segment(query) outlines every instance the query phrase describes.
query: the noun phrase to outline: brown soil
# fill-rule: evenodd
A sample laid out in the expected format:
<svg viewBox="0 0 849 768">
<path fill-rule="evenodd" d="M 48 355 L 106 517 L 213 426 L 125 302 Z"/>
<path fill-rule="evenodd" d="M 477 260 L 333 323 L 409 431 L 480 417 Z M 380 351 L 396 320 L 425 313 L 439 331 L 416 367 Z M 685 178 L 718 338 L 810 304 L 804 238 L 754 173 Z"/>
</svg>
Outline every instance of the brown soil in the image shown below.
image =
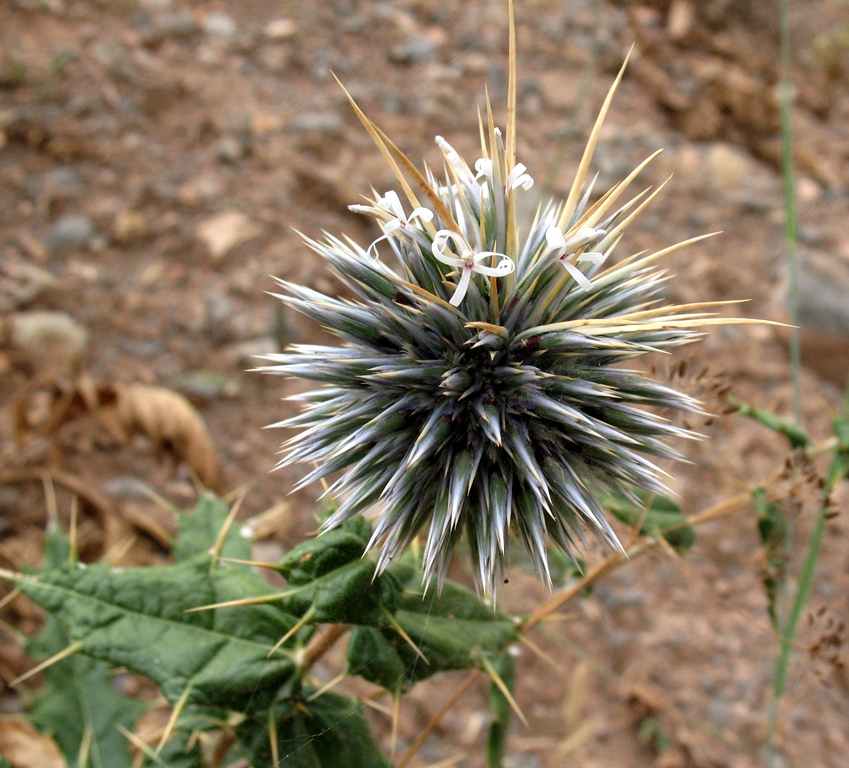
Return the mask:
<svg viewBox="0 0 849 768">
<path fill-rule="evenodd" d="M 80 548 L 85 559 L 120 555 L 125 566 L 165 559 L 171 519 L 138 488 L 143 484 L 179 506 L 190 506 L 195 494 L 192 471 L 224 492 L 244 492 L 243 516 L 274 511 L 259 559 L 271 559 L 315 529 L 313 492 L 287 495 L 300 470 L 271 471 L 282 435 L 261 429 L 293 412 L 284 401 L 299 385 L 251 372 L 252 355 L 320 336 L 307 322 L 280 309 L 271 275 L 334 292 L 334 283 L 296 234 L 346 233 L 366 245 L 377 235 L 346 205 L 393 186 L 391 175 L 330 74 L 336 73 L 364 109 L 414 159 L 438 160 L 433 136 L 443 135 L 468 158 L 476 157 L 477 115 L 486 83 L 502 124 L 506 97 L 506 4 L 499 0 L 350 2 L 11 0 L 0 6 L 0 409 L 0 566 L 18 569 L 38 562 L 46 519 L 53 509 L 67 527 L 73 494 L 81 501 Z M 724 232 L 675 256 L 668 297 L 677 301 L 750 299 L 726 312 L 745 317 L 783 317 L 785 274 L 778 96 L 778 42 L 774 3 L 518 0 L 520 157 L 543 190 L 564 195 L 604 95 L 632 41 L 637 45 L 597 150 L 598 188 L 607 188 L 659 146 L 667 150 L 643 175 L 646 186 L 676 174 L 664 195 L 629 233 L 628 249 L 655 248 L 711 230 Z M 755 515 L 746 509 L 701 525 L 696 546 L 683 558 L 658 548 L 602 577 L 590 598 L 566 604 L 564 621 L 544 624 L 530 636 L 555 664 L 522 650 L 516 696 L 531 725 L 514 724 L 506 766 L 747 768 L 761 764 L 778 643 L 768 617 Z M 849 369 L 849 319 L 841 326 L 841 298 L 849 306 L 849 242 L 847 238 L 849 15 L 840 0 L 810 0 L 793 10 L 794 114 L 804 305 L 803 419 L 817 440 L 827 439 Z M 836 628 L 849 617 L 849 529 L 839 515 L 829 522 L 817 576 L 780 711 L 777 766 L 849 766 L 849 683 L 845 639 Z M 686 512 L 698 513 L 765 482 L 783 469 L 790 453 L 780 438 L 736 415 L 696 425 L 710 438 L 688 448 L 690 464 L 669 468 Z M 713 330 L 689 355 L 690 369 L 730 388 L 733 396 L 786 415 L 792 412 L 785 334 L 764 325 Z M 479 681 L 443 721 L 411 765 L 422 766 L 457 756 L 459 766 L 482 766 L 487 720 L 486 687 Z M 402 709 L 399 755 L 463 679 L 448 676 L 413 691 Z M 807 466 L 785 470 L 784 493 L 796 503 L 796 575 L 815 510 Z M 549 595 L 517 567 L 498 597 L 506 610 L 527 614 Z M 20 324 L 35 310 L 63 311 L 79 325 L 69 330 L 54 318 L 37 343 L 20 339 Z M 5 632 L 0 647 L 0 676 L 7 682 L 28 668 L 14 637 Z M 159 403 L 156 423 L 115 411 L 121 397 Z M 17 600 L 3 617 L 25 633 L 37 627 L 38 612 Z M 210 433 L 183 401 L 129 386 L 157 385 L 186 395 Z M 41 482 L 43 468 L 54 470 L 55 505 Z M 847 507 L 845 482 L 831 501 L 837 512 Z M 18 694 L 7 686 L 2 706 L 14 712 Z M 388 724 L 375 714 L 374 727 L 388 746 Z M 333 656 L 319 674 L 334 675 Z"/>
</svg>

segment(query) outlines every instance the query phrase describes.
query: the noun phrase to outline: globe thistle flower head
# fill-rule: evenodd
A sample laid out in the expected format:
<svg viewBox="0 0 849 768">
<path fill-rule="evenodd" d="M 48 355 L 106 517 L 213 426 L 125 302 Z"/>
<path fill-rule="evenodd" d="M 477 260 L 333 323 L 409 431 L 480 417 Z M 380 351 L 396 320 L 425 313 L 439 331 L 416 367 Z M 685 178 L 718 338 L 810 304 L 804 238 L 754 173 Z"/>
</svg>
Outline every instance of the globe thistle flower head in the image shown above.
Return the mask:
<svg viewBox="0 0 849 768">
<path fill-rule="evenodd" d="M 587 173 L 602 123 L 622 72 L 607 96 L 566 201 L 544 205 L 526 230 L 516 222 L 516 199 L 534 184 L 525 166 L 516 161 L 515 46 L 511 45 L 511 73 L 506 136 L 496 128 L 491 109 L 481 124 L 481 156 L 470 165 L 443 137 L 436 140 L 442 155 L 442 174 L 418 170 L 352 101 L 352 105 L 398 179 L 401 195 L 392 191 L 351 209 L 373 217 L 383 234 L 368 247 L 329 235 L 307 242 L 354 296 L 337 299 L 285 281 L 280 299 L 339 337 L 340 346 L 298 345 L 268 359 L 267 372 L 315 381 L 320 387 L 301 396 L 303 412 L 276 425 L 302 430 L 287 442 L 281 464 L 315 463 L 298 488 L 337 474 L 326 490 L 339 504 L 324 525 L 327 530 L 358 514 L 379 510 L 370 547 L 379 547 L 378 569 L 382 569 L 422 535 L 424 580 L 443 579 L 450 560 L 465 534 L 478 587 L 493 593 L 507 561 L 511 534 L 517 534 L 543 579 L 550 583 L 547 542 L 572 553 L 588 531 L 616 549 L 621 547 L 605 516 L 603 501 L 613 496 L 634 498 L 637 490 L 666 493 L 656 460 L 679 458 L 669 441 L 694 435 L 666 418 L 672 412 L 701 410 L 694 398 L 621 365 L 630 359 L 696 341 L 702 326 L 725 321 L 704 311 L 706 305 L 669 306 L 660 294 L 666 275 L 657 265 L 663 257 L 701 237 L 613 263 L 612 256 L 627 228 L 663 188 L 625 195 L 649 159 L 595 201 Z"/>
</svg>

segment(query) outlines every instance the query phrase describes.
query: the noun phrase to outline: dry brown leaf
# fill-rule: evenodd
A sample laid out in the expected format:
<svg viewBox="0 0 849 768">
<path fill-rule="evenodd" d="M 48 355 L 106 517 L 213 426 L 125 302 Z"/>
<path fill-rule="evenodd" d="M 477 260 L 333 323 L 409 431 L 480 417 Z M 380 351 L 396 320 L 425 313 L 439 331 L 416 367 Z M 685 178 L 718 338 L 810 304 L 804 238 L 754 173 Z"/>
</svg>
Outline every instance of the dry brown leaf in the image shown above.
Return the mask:
<svg viewBox="0 0 849 768">
<path fill-rule="evenodd" d="M 216 450 L 210 435 L 199 413 L 185 397 L 164 387 L 142 384 L 129 384 L 99 388 L 94 416 L 119 442 L 127 442 L 132 435 L 140 434 L 148 438 L 159 451 L 170 453 L 177 459 L 184 462 L 195 472 L 202 483 L 210 489 L 218 490 L 220 471 Z"/>
<path fill-rule="evenodd" d="M 52 382 L 52 391 L 39 390 L 23 393 L 13 401 L 13 421 L 17 440 L 22 443 L 30 434 L 49 435 L 65 425 L 85 416 L 91 416 L 119 443 L 126 444 L 133 435 L 142 435 L 149 439 L 158 452 L 171 454 L 176 460 L 184 462 L 195 472 L 202 485 L 219 492 L 220 470 L 215 446 L 202 418 L 193 405 L 181 394 L 160 386 L 141 384 L 99 384 L 84 375 L 70 385 L 62 386 L 60 382 Z M 50 403 L 33 415 L 33 407 L 38 404 L 39 394 L 49 398 Z"/>
<path fill-rule="evenodd" d="M 66 768 L 66 762 L 57 745 L 50 737 L 40 733 L 21 717 L 10 715 L 0 715 L 0 754 L 12 763 L 15 768 Z"/>
</svg>

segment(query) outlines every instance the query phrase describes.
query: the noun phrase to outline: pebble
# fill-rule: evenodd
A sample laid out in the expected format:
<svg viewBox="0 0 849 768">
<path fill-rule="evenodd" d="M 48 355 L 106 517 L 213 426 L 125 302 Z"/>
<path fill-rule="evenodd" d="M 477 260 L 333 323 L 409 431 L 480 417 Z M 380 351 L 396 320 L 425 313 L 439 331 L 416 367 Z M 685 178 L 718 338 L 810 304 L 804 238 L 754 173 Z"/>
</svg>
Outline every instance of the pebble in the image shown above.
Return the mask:
<svg viewBox="0 0 849 768">
<path fill-rule="evenodd" d="M 337 135 L 341 132 L 342 124 L 342 120 L 339 115 L 334 112 L 312 112 L 310 113 L 303 113 L 292 118 L 287 125 L 287 130 L 292 133 L 330 135 Z"/>
<path fill-rule="evenodd" d="M 166 362 L 165 358 L 167 351 L 165 343 L 158 340 L 128 338 L 124 338 L 119 343 L 120 350 L 127 353 L 133 357 L 149 360 L 156 360 L 157 364 L 162 365 Z"/>
<path fill-rule="evenodd" d="M 271 21 L 266 24 L 263 29 L 264 36 L 271 40 L 279 41 L 283 40 L 287 40 L 295 36 L 298 31 L 297 23 L 293 19 L 287 18 L 279 18 Z"/>
<path fill-rule="evenodd" d="M 707 718 L 716 726 L 720 728 L 730 728 L 736 721 L 736 717 L 729 707 L 719 699 L 713 698 L 708 700 L 706 710 Z"/>
<path fill-rule="evenodd" d="M 86 245 L 95 234 L 95 228 L 90 219 L 82 215 L 70 214 L 61 217 L 56 221 L 47 236 L 46 241 L 48 248 L 54 251 L 66 251 Z"/>
<path fill-rule="evenodd" d="M 32 310 L 11 315 L 10 336 L 11 346 L 23 357 L 24 361 L 35 369 L 41 371 L 49 371 L 58 375 L 66 375 L 75 371 L 86 349 L 88 340 L 88 331 L 70 315 L 61 311 Z"/>
<path fill-rule="evenodd" d="M 240 160 L 247 154 L 248 148 L 245 142 L 233 136 L 228 136 L 219 140 L 216 146 L 216 158 L 221 162 L 233 164 Z"/>
<path fill-rule="evenodd" d="M 70 167 L 63 166 L 52 169 L 46 172 L 43 177 L 44 185 L 50 189 L 59 189 L 76 192 L 80 190 L 83 186 L 82 180 L 76 170 Z"/>
<path fill-rule="evenodd" d="M 845 260 L 833 254 L 812 251 L 802 254 L 798 286 L 801 324 L 812 333 L 831 334 L 842 337 L 849 348 L 849 277 L 849 260 Z"/>
<path fill-rule="evenodd" d="M 435 58 L 437 47 L 436 42 L 428 36 L 418 35 L 405 39 L 391 48 L 389 54 L 390 61 L 401 64 L 417 64 L 430 62 Z"/>
<path fill-rule="evenodd" d="M 216 176 L 209 174 L 202 174 L 181 184 L 175 194 L 181 204 L 194 207 L 203 204 L 208 204 L 220 199 L 224 192 L 221 180 Z"/>
<path fill-rule="evenodd" d="M 199 31 L 198 25 L 192 17 L 183 13 L 174 13 L 158 17 L 142 19 L 139 23 L 140 42 L 147 47 L 156 47 L 168 39 L 179 40 L 187 40 Z"/>
<path fill-rule="evenodd" d="M 173 4 L 173 0 L 136 0 L 136 3 L 142 8 L 153 10 L 165 10 L 171 8 Z"/>
<path fill-rule="evenodd" d="M 235 21 L 228 14 L 218 11 L 210 11 L 202 21 L 204 30 L 209 34 L 216 37 L 225 38 L 229 38 L 234 36 L 238 33 L 238 28 Z"/>
</svg>

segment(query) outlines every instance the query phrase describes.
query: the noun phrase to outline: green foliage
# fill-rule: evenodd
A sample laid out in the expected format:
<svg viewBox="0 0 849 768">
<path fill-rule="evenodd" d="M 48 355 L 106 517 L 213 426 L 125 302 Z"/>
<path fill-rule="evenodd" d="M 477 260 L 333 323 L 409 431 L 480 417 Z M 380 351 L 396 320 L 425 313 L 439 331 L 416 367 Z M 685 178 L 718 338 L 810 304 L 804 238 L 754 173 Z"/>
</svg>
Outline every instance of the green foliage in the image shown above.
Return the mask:
<svg viewBox="0 0 849 768">
<path fill-rule="evenodd" d="M 849 406 L 847 406 L 838 418 L 834 420 L 832 427 L 838 443 L 827 478 L 827 487 L 830 491 L 841 480 L 849 477 Z M 849 386 L 847 392 L 847 403 L 849 403 Z"/>
<path fill-rule="evenodd" d="M 757 523 L 759 535 L 764 551 L 766 567 L 762 578 L 768 601 L 768 612 L 774 628 L 779 629 L 777 610 L 777 600 L 779 589 L 785 578 L 787 566 L 786 542 L 788 533 L 786 516 L 780 502 L 770 499 L 763 487 L 757 487 L 751 492 L 757 514 Z"/>
<path fill-rule="evenodd" d="M 786 438 L 792 449 L 806 448 L 810 446 L 811 440 L 807 432 L 796 423 L 788 421 L 772 412 L 737 401 L 732 401 L 739 413 L 756 421 Z"/>
<path fill-rule="evenodd" d="M 421 568 L 407 561 L 395 563 L 377 577 L 373 563 L 363 557 L 372 529 L 361 517 L 289 551 L 276 566 L 290 586 L 277 592 L 246 565 L 229 561 L 250 559 L 250 546 L 237 525 L 229 525 L 226 503 L 209 494 L 201 498 L 192 513 L 181 516 L 174 548 L 175 565 L 123 569 L 78 563 L 67 538 L 57 531 L 46 538 L 46 566 L 35 574 L 2 574 L 47 611 L 46 630 L 29 644 L 30 653 L 44 659 L 69 650 L 69 656 L 47 668 L 48 682 L 33 700 L 31 718 L 39 729 L 54 734 L 71 768 L 128 768 L 132 763 L 126 735 L 145 706 L 121 695 L 112 684 L 112 668 L 124 668 L 151 679 L 179 712 L 172 735 L 159 751 L 147 749 L 143 768 L 203 768 L 205 755 L 198 732 L 219 730 L 226 721 L 236 722 L 237 742 L 228 757 L 248 759 L 253 767 L 266 766 L 276 756 L 283 768 L 326 768 L 343 765 L 383 768 L 389 766 L 370 735 L 360 701 L 330 691 L 318 696 L 304 681 L 303 651 L 319 623 L 353 625 L 348 648 L 348 670 L 397 693 L 440 671 L 495 667 L 509 684 L 513 673 L 504 667 L 507 647 L 517 639 L 517 624 L 467 590 L 451 582 L 422 591 Z M 496 720 L 490 750 L 493 755 L 503 753 L 509 717 L 498 694 L 492 694 Z"/>
<path fill-rule="evenodd" d="M 369 525 L 359 518 L 317 538 L 305 541 L 287 553 L 278 565 L 278 569 L 291 585 L 291 589 L 281 595 L 282 604 L 287 611 L 300 617 L 307 616 L 316 623 L 341 623 L 363 625 L 378 625 L 386 623 L 386 612 L 394 610 L 401 587 L 391 575 L 386 574 L 376 577 L 374 563 L 363 558 L 370 532 Z"/>
<path fill-rule="evenodd" d="M 227 523 L 228 511 L 226 501 L 207 491 L 200 499 L 191 514 L 181 514 L 178 520 L 178 535 L 172 546 L 172 551 L 177 562 L 186 562 L 199 555 L 207 554 L 218 544 L 218 540 Z M 251 556 L 250 540 L 242 534 L 239 525 L 235 524 L 229 527 L 220 546 L 219 557 L 237 560 L 249 560 Z"/>
<path fill-rule="evenodd" d="M 438 595 L 433 583 L 426 594 L 421 589 L 421 572 L 406 563 L 398 563 L 388 568 L 387 575 L 395 578 L 404 587 L 392 625 L 383 628 L 357 627 L 353 632 L 348 645 L 348 670 L 392 691 L 405 691 L 417 682 L 442 671 L 466 669 L 478 666 L 482 657 L 495 658 L 519 636 L 515 621 L 482 602 L 475 594 L 449 581 Z"/>
<path fill-rule="evenodd" d="M 132 762 L 125 739 L 117 727 L 130 729 L 146 708 L 142 703 L 122 695 L 114 686 L 110 667 L 105 663 L 80 657 L 70 657 L 56 663 L 46 669 L 46 682 L 35 695 L 28 711 L 29 719 L 39 730 L 52 735 L 71 768 L 129 768 Z M 68 633 L 62 623 L 53 615 L 48 615 L 42 632 L 27 644 L 27 653 L 36 660 L 49 659 L 71 645 Z M 72 556 L 69 541 L 59 530 L 48 533 L 45 543 L 45 571 L 67 566 Z"/>
<path fill-rule="evenodd" d="M 696 535 L 694 527 L 688 524 L 688 519 L 676 502 L 664 496 L 640 494 L 642 505 L 623 500 L 613 501 L 610 506 L 611 512 L 620 520 L 633 527 L 639 525 L 640 535 L 651 535 L 660 534 L 671 546 L 680 551 L 688 550 L 694 543 Z"/>
<path fill-rule="evenodd" d="M 182 565 L 117 570 L 101 565 L 62 568 L 33 578 L 21 577 L 17 585 L 38 604 L 57 617 L 68 630 L 69 639 L 86 654 L 146 676 L 158 684 L 169 701 L 175 704 L 189 688 L 189 704 L 237 708 L 267 705 L 280 686 L 295 672 L 291 654 L 281 649 L 268 657 L 273 646 L 297 621 L 271 605 L 253 605 L 236 609 L 190 612 L 215 603 L 269 595 L 268 583 L 242 569 L 219 567 L 210 572 L 210 564 L 200 558 Z"/>
<path fill-rule="evenodd" d="M 506 749 L 508 732 L 513 710 L 510 703 L 499 686 L 494 683 L 491 685 L 489 702 L 493 717 L 488 736 L 487 747 L 487 768 L 501 768 Z M 512 692 L 515 676 L 515 667 L 513 655 L 508 650 L 496 659 L 493 663 L 493 668 L 508 689 Z"/>
<path fill-rule="evenodd" d="M 238 733 L 253 766 L 275 765 L 284 768 L 336 768 L 340 766 L 356 766 L 360 768 L 391 768 L 391 764 L 382 757 L 372 738 L 362 712 L 363 706 L 359 700 L 328 691 L 314 699 L 309 698 L 314 689 L 306 688 L 301 695 L 291 697 L 274 705 L 270 718 L 267 714 L 250 718 L 239 727 Z M 278 762 L 274 764 L 269 731 L 272 722 L 278 753 Z"/>
<path fill-rule="evenodd" d="M 203 752 L 198 741 L 190 731 L 186 730 L 176 731 L 158 753 L 147 756 L 141 768 L 206 768 Z"/>
</svg>

